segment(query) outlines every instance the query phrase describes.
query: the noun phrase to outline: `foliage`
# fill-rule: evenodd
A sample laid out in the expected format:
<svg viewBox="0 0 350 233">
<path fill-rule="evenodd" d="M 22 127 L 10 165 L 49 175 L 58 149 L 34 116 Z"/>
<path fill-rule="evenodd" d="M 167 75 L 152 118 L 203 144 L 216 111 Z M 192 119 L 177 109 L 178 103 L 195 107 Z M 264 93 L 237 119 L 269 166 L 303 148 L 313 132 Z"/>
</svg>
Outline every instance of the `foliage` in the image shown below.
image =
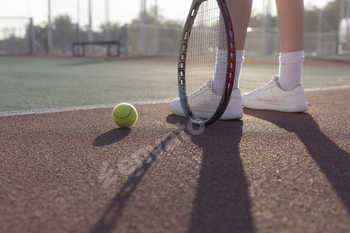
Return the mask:
<svg viewBox="0 0 350 233">
<path fill-rule="evenodd" d="M 150 8 L 150 10 L 146 12 L 146 23 L 149 24 L 156 24 L 165 26 L 176 27 L 181 27 L 183 26 L 183 22 L 178 21 L 174 20 L 165 19 L 162 14 L 160 14 L 156 8 L 156 6 L 152 5 Z M 141 17 L 138 17 L 134 19 L 133 18 L 132 23 L 140 23 L 140 19 Z M 141 12 L 140 11 L 140 16 L 141 16 Z"/>
<path fill-rule="evenodd" d="M 322 10 L 323 14 L 322 25 L 322 31 L 325 32 L 338 31 L 340 12 L 340 4 L 341 0 L 333 0 L 326 5 L 323 9 L 319 9 L 313 5 L 309 5 L 305 8 L 304 15 L 304 32 L 317 32 L 318 26 L 319 10 Z M 261 13 L 253 12 L 250 20 L 249 27 L 261 27 L 261 21 L 262 17 Z M 273 23 L 272 21 L 273 28 L 278 26 L 277 16 L 272 17 Z"/>
<path fill-rule="evenodd" d="M 323 22 L 325 26 L 325 29 L 331 31 L 337 31 L 339 26 L 340 10 L 340 0 L 334 0 L 328 4 L 324 9 L 323 14 L 324 19 Z M 348 4 L 350 4 L 348 0 Z"/>
<path fill-rule="evenodd" d="M 52 21 L 53 37 L 54 48 L 55 47 L 64 51 L 64 44 L 75 42 L 77 39 L 77 25 L 73 24 L 71 18 L 67 15 L 59 15 Z M 339 23 L 340 0 L 332 0 L 322 9 L 323 13 L 322 31 L 337 31 Z M 155 6 L 151 6 L 146 13 L 146 24 L 155 24 L 172 27 L 183 27 L 183 22 L 166 19 L 163 15 L 159 13 Z M 310 5 L 305 8 L 304 17 L 304 32 L 317 32 L 318 25 L 319 9 L 312 5 Z M 43 23 L 42 25 L 35 25 L 36 39 L 45 52 L 47 49 L 47 23 Z M 111 40 L 123 40 L 124 36 L 124 25 L 120 25 L 119 23 L 110 23 L 110 36 Z M 258 12 L 252 12 L 249 27 L 261 27 L 262 14 Z M 94 31 L 94 41 L 103 41 L 105 37 L 104 32 L 107 28 L 105 23 L 102 23 L 99 27 L 99 31 Z M 87 41 L 88 37 L 88 27 L 87 25 L 79 27 L 80 41 Z M 272 26 L 277 27 L 278 25 L 277 16 L 272 16 Z M 140 16 L 130 21 L 133 23 L 140 23 Z M 128 32 L 131 33 L 138 34 L 140 30 L 135 28 Z M 136 40 L 139 38 L 136 35 Z"/>
</svg>

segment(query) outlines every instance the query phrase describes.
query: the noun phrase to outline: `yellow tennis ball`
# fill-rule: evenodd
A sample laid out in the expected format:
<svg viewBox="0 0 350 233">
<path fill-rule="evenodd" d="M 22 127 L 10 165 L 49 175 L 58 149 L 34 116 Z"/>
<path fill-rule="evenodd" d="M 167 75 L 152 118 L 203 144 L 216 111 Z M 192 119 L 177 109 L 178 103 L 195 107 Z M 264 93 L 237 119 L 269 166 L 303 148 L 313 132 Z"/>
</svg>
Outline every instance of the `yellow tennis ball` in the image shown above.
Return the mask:
<svg viewBox="0 0 350 233">
<path fill-rule="evenodd" d="M 127 128 L 131 127 L 136 123 L 138 116 L 137 112 L 134 106 L 130 104 L 125 103 L 121 103 L 114 108 L 113 113 L 113 120 L 117 126 L 118 126 L 122 128 Z"/>
</svg>

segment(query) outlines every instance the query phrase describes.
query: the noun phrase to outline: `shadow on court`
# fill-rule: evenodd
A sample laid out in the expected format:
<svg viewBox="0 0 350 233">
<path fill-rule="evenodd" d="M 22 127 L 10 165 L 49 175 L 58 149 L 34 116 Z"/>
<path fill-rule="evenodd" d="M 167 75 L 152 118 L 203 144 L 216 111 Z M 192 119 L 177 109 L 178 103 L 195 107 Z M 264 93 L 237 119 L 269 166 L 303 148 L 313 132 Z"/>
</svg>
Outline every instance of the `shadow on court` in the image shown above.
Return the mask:
<svg viewBox="0 0 350 233">
<path fill-rule="evenodd" d="M 117 60 L 77 60 L 79 61 L 74 61 L 72 62 L 59 65 L 60 66 L 80 66 L 93 65 L 98 64 L 109 63 L 119 61 Z"/>
<path fill-rule="evenodd" d="M 0 232 L 177 232 L 350 232 L 350 133 L 350 109 L 346 100 L 350 99 L 349 88 L 306 92 L 310 107 L 307 113 L 294 114 L 244 109 L 245 116 L 242 121 L 219 121 L 196 136 L 191 130 L 184 130 L 190 138 L 177 131 L 178 124 L 187 126 L 188 118 L 170 115 L 169 103 L 138 105 L 137 109 L 140 114 L 138 125 L 131 129 L 116 129 L 110 118 L 111 108 L 24 115 L 1 117 L 0 124 L 0 165 L 2 185 L 0 208 L 3 214 Z M 131 175 L 125 175 L 119 168 L 121 159 L 132 158 L 134 150 L 145 149 L 140 160 L 149 155 L 154 155 Z M 117 180 L 106 189 L 100 180 L 103 161 L 111 161 L 105 175 L 110 174 L 110 181 L 118 176 Z M 157 158 L 150 150 L 165 147 L 163 155 Z M 169 133 L 177 136 L 167 138 Z M 167 143 L 173 147 L 168 150 Z"/>
<path fill-rule="evenodd" d="M 131 131 L 131 129 L 127 128 L 115 128 L 101 135 L 95 139 L 92 143 L 94 146 L 99 147 L 105 146 L 116 143 L 117 142 L 123 139 L 129 135 Z"/>
<path fill-rule="evenodd" d="M 197 191 L 187 232 L 191 233 L 214 232 L 254 232 L 254 227 L 248 191 L 248 183 L 241 159 L 240 155 L 239 146 L 242 136 L 243 121 L 220 121 L 206 128 L 203 133 L 196 136 L 192 136 L 192 140 L 198 147 L 202 148 L 202 161 Z M 180 121 L 180 117 L 171 115 L 167 117 L 167 122 L 174 124 Z"/>
<path fill-rule="evenodd" d="M 251 209 L 248 192 L 248 182 L 241 162 L 238 144 L 241 140 L 243 123 L 242 121 L 233 121 L 229 122 L 217 122 L 214 126 L 206 128 L 203 133 L 196 136 L 190 134 L 187 129 L 183 130 L 192 137 L 192 141 L 203 150 L 199 182 L 187 232 L 230 232 L 234 229 L 241 232 L 254 232 L 253 219 L 250 210 Z M 91 232 L 95 233 L 100 232 L 111 232 L 117 228 L 118 222 L 129 199 L 140 183 L 153 163 L 157 158 L 150 154 L 152 158 L 149 162 L 144 162 L 142 167 L 135 170 L 129 177 L 95 226 Z M 186 125 L 188 121 L 186 118 L 169 115 L 166 119 L 168 123 L 173 124 L 177 123 Z M 164 140 L 154 148 L 164 148 L 169 141 Z M 171 133 L 180 134 L 176 130 Z"/>
<path fill-rule="evenodd" d="M 140 183 L 143 179 L 147 172 L 150 168 L 157 158 L 150 151 L 149 155 L 151 159 L 147 161 L 143 161 L 142 167 L 137 167 L 133 173 L 129 177 L 120 190 L 115 196 L 111 202 L 109 206 L 104 212 L 93 229 L 90 231 L 93 233 L 104 233 L 113 232 L 117 228 L 118 222 L 123 213 L 123 211 L 129 200 L 131 196 L 137 188 Z M 114 132 L 110 134 L 110 131 L 95 140 L 107 142 L 113 140 L 113 136 Z M 170 142 L 168 139 L 167 141 L 163 140 L 158 145 L 154 147 L 155 150 L 159 148 L 165 149 L 166 143 Z M 176 135 L 180 132 L 172 131 Z M 106 143 L 100 143 L 101 145 Z"/>
<path fill-rule="evenodd" d="M 349 184 L 350 178 L 350 155 L 331 140 L 320 130 L 318 123 L 314 120 L 312 116 L 306 113 L 302 114 L 293 114 L 269 111 L 261 111 L 248 109 L 244 109 L 244 114 L 246 114 L 270 122 L 283 129 L 295 134 L 302 142 L 306 146 L 307 150 L 326 176 L 349 213 L 350 213 L 350 188 Z"/>
</svg>

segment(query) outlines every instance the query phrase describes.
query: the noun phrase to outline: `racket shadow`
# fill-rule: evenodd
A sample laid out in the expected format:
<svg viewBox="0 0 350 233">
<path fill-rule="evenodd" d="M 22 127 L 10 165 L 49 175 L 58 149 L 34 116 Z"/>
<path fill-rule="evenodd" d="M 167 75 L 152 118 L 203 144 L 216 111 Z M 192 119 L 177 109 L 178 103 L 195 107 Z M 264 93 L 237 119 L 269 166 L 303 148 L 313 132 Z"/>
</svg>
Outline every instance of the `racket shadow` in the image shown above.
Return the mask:
<svg viewBox="0 0 350 233">
<path fill-rule="evenodd" d="M 142 162 L 143 166 L 138 168 L 131 174 L 129 176 L 128 180 L 124 184 L 117 194 L 116 194 L 106 210 L 105 210 L 103 214 L 94 227 L 90 232 L 93 233 L 106 233 L 113 232 L 116 230 L 119 220 L 122 215 L 123 211 L 131 196 L 133 194 L 144 177 L 153 164 L 157 159 L 150 151 L 149 155 L 151 158 L 149 161 L 145 160 Z M 98 141 L 104 142 L 102 144 L 106 143 L 105 142 L 104 138 L 108 138 L 116 132 L 113 130 L 103 135 L 96 139 L 96 145 Z M 165 142 L 161 141 L 154 149 L 160 148 L 165 149 Z M 181 132 L 177 132 L 177 129 L 172 132 L 174 135 L 178 135 Z M 125 137 L 131 132 L 125 131 Z"/>
<path fill-rule="evenodd" d="M 279 127 L 295 134 L 303 143 L 312 157 L 325 175 L 349 213 L 350 213 L 350 184 L 349 186 L 350 174 L 349 170 L 350 164 L 350 154 L 343 150 L 320 130 L 318 123 L 314 120 L 312 116 L 306 113 L 302 114 L 293 114 L 277 112 L 253 110 L 249 109 L 244 109 L 244 114 L 246 114 L 272 123 Z"/>
<path fill-rule="evenodd" d="M 242 136 L 243 121 L 219 121 L 204 129 L 203 133 L 196 136 L 192 135 L 191 140 L 202 149 L 202 162 L 200 172 L 200 177 L 198 183 L 197 193 L 193 204 L 193 208 L 188 228 L 188 232 L 194 233 L 199 232 L 232 232 L 233 230 L 237 232 L 254 232 L 254 223 L 251 212 L 251 205 L 248 193 L 248 182 L 245 174 L 240 156 L 239 146 Z M 181 121 L 183 118 L 169 115 L 166 122 L 174 124 Z M 190 133 L 185 130 L 185 132 L 190 135 Z"/>
</svg>

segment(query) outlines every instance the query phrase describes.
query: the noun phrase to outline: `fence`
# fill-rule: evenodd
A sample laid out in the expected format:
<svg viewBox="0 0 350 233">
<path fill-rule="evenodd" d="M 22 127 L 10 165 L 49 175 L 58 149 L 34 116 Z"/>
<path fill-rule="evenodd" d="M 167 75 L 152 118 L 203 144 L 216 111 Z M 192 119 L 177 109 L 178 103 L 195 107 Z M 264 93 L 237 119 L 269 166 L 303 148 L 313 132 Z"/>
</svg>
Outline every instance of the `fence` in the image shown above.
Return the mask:
<svg viewBox="0 0 350 233">
<path fill-rule="evenodd" d="M 178 48 L 182 32 L 182 28 L 176 27 L 169 27 L 156 25 L 136 24 L 125 25 L 124 44 L 124 54 L 131 56 L 176 56 L 178 52 Z M 259 28 L 250 28 L 247 34 L 246 45 L 245 49 L 247 55 L 258 56 L 264 56 L 272 54 L 278 54 L 280 51 L 280 40 L 278 28 L 274 28 L 271 33 L 264 32 Z M 325 32 L 321 33 L 304 33 L 304 50 L 306 54 L 315 55 L 333 55 L 337 53 L 337 47 L 338 45 L 336 32 Z"/>
<path fill-rule="evenodd" d="M 160 25 L 140 24 L 128 24 L 123 27 L 115 28 L 111 28 L 110 34 L 113 41 L 120 41 L 121 45 L 120 51 L 123 56 L 177 56 L 180 41 L 182 33 L 182 27 L 176 27 Z M 0 55 L 19 54 L 48 54 L 48 48 L 47 35 L 48 31 L 47 27 L 34 26 L 30 18 L 0 18 Z M 317 55 L 336 55 L 338 50 L 340 54 L 350 54 L 350 46 L 338 40 L 337 32 L 309 33 L 304 33 L 304 50 L 306 54 Z M 76 24 L 55 25 L 52 29 L 52 47 L 50 53 L 57 55 L 72 55 L 72 44 L 76 42 L 88 42 L 88 33 L 86 28 L 78 29 Z M 259 28 L 252 28 L 248 31 L 245 50 L 248 56 L 264 56 L 272 54 L 278 54 L 280 50 L 279 33 L 277 28 L 272 29 L 269 33 L 264 32 Z M 93 34 L 94 41 L 104 41 L 104 30 Z M 107 53 L 94 54 L 92 49 L 88 49 L 86 55 L 105 56 Z"/>
<path fill-rule="evenodd" d="M 179 43 L 182 35 L 182 27 L 175 27 L 158 25 L 140 24 L 130 24 L 125 26 L 124 30 L 124 54 L 128 56 L 177 56 Z"/>
<path fill-rule="evenodd" d="M 280 51 L 280 39 L 278 29 L 276 28 L 270 33 L 266 33 L 262 32 L 260 28 L 253 28 L 248 32 L 247 36 L 245 49 L 247 55 L 258 56 L 263 56 L 271 54 L 278 54 Z M 322 33 L 304 33 L 304 50 L 306 54 L 315 55 L 332 55 L 336 54 L 338 42 L 337 41 L 337 32 L 324 32 Z"/>
<path fill-rule="evenodd" d="M 29 55 L 27 54 L 34 55 L 35 53 L 34 43 L 35 41 L 35 36 L 32 18 L 22 17 L 0 17 L 0 55 Z"/>
<path fill-rule="evenodd" d="M 349 53 L 350 49 L 350 17 L 346 18 L 345 18 L 340 22 L 339 29 L 339 35 L 338 33 L 339 41 L 339 45 L 338 50 L 339 54 L 344 54 Z"/>
</svg>

